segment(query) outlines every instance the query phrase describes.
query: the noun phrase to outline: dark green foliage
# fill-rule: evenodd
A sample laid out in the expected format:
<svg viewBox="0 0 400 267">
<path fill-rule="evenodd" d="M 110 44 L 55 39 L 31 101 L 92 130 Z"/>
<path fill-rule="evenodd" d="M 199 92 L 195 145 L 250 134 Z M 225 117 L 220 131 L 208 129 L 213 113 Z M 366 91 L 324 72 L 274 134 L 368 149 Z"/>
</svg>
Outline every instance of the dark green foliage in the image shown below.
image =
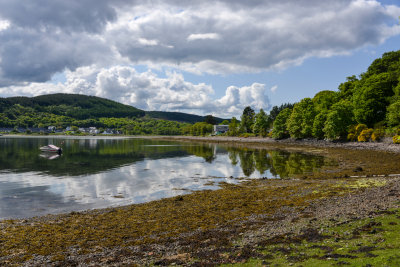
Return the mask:
<svg viewBox="0 0 400 267">
<path fill-rule="evenodd" d="M 306 138 L 312 136 L 312 131 L 314 119 L 316 113 L 314 107 L 313 101 L 309 98 L 303 98 L 299 103 L 295 104 L 292 112 L 290 117 L 287 122 L 287 128 L 291 137 L 294 138 Z"/>
<path fill-rule="evenodd" d="M 269 117 L 271 121 L 274 121 L 280 112 L 286 108 L 294 109 L 293 108 L 294 104 L 286 103 L 285 103 L 279 106 L 274 106 L 271 110 L 269 114 Z"/>
<path fill-rule="evenodd" d="M 312 134 L 313 137 L 319 139 L 323 139 L 325 134 L 323 130 L 325 123 L 327 118 L 328 112 L 327 110 L 322 110 L 321 112 L 316 115 L 313 123 Z"/>
<path fill-rule="evenodd" d="M 16 97 L 6 98 L 5 108 L 2 103 L 2 109 L 8 109 L 17 104 L 28 108 L 29 107 L 38 112 L 45 112 L 53 114 L 66 116 L 77 119 L 82 119 L 106 117 L 114 117 L 118 118 L 127 117 L 140 117 L 144 116 L 144 111 L 138 109 L 128 105 L 126 105 L 110 100 L 93 96 L 80 95 L 76 94 L 51 94 L 49 95 L 44 95 L 30 98 L 26 97 Z"/>
<path fill-rule="evenodd" d="M 315 95 L 313 99 L 312 100 L 314 104 L 314 108 L 317 113 L 318 113 L 323 110 L 329 110 L 332 105 L 337 102 L 338 96 L 338 92 L 331 91 L 325 90 L 326 91 L 321 91 Z"/>
<path fill-rule="evenodd" d="M 354 93 L 355 88 L 357 85 L 359 81 L 354 74 L 353 76 L 347 77 L 347 81 L 343 83 L 340 84 L 338 88 L 339 90 L 339 95 L 338 95 L 340 99 L 351 99 Z"/>
<path fill-rule="evenodd" d="M 347 136 L 347 131 L 349 126 L 353 124 L 354 120 L 352 110 L 352 105 L 349 101 L 341 100 L 341 101 L 333 105 L 327 116 L 327 119 L 324 125 L 324 129 L 325 137 L 332 140 L 339 138 L 343 138 Z"/>
<path fill-rule="evenodd" d="M 253 126 L 253 130 L 254 134 L 258 135 L 263 136 L 265 137 L 267 134 L 269 126 L 269 122 L 268 115 L 267 116 L 263 109 L 260 109 L 260 111 L 255 117 L 255 122 Z"/>
<path fill-rule="evenodd" d="M 154 111 L 145 111 L 146 117 L 167 120 L 171 120 L 181 122 L 193 123 L 200 122 L 204 122 L 205 120 L 205 116 L 202 116 L 184 113 L 178 112 L 174 112 Z M 216 123 L 221 123 L 224 119 L 216 117 L 212 117 L 215 119 Z"/>
<path fill-rule="evenodd" d="M 216 117 L 214 117 L 211 115 L 206 115 L 204 118 L 204 122 L 208 124 L 214 125 L 218 123 L 217 122 L 215 118 Z"/>
<path fill-rule="evenodd" d="M 246 133 L 252 133 L 253 126 L 255 117 L 255 113 L 253 109 L 249 106 L 243 110 L 243 113 L 241 117 L 241 121 L 240 126 L 241 132 Z"/>
<path fill-rule="evenodd" d="M 273 124 L 273 128 L 272 137 L 276 139 L 279 139 L 288 137 L 289 135 L 287 128 L 287 121 L 291 115 L 292 111 L 292 109 L 288 108 L 286 108 L 280 112 L 276 118 Z"/>
<path fill-rule="evenodd" d="M 355 118 L 357 122 L 366 124 L 372 126 L 376 123 L 385 119 L 386 111 L 386 107 L 388 106 L 390 97 L 394 95 L 393 89 L 395 85 L 391 80 L 389 73 L 383 73 L 379 74 L 375 74 L 370 76 L 366 79 L 360 82 L 359 86 L 356 89 L 353 97 L 353 101 Z"/>
</svg>

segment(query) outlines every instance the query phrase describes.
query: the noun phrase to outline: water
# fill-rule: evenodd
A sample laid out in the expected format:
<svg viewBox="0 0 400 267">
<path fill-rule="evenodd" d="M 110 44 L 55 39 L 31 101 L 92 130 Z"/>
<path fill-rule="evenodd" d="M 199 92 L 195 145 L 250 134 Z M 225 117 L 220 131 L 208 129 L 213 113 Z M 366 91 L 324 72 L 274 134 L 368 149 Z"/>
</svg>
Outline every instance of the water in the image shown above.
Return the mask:
<svg viewBox="0 0 400 267">
<path fill-rule="evenodd" d="M 323 157 L 299 153 L 290 153 L 285 151 L 258 149 L 242 149 L 211 144 L 202 144 L 143 139 L 79 137 L 2 137 L 0 139 L 0 219 L 11 218 L 22 218 L 48 214 L 139 203 L 188 193 L 192 190 L 217 189 L 220 182 L 235 183 L 243 179 L 268 178 L 285 178 L 294 174 L 311 173 L 327 163 Z M 63 148 L 62 156 L 40 153 L 39 146 L 53 144 Z"/>
</svg>

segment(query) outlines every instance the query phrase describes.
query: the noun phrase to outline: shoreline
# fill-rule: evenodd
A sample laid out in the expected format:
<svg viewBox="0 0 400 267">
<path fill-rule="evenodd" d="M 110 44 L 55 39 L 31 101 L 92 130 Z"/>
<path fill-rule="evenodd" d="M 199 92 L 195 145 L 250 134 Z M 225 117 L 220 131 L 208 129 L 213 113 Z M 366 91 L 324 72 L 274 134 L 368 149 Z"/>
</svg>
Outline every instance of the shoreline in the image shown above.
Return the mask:
<svg viewBox="0 0 400 267">
<path fill-rule="evenodd" d="M 45 135 L 8 134 L 4 135 L 1 135 L 0 138 L 49 138 L 82 139 L 150 139 L 183 141 L 206 142 L 212 143 L 241 144 L 252 145 L 250 144 L 271 145 L 277 145 L 282 146 L 286 145 L 295 146 L 306 146 L 326 148 L 342 148 L 362 150 L 360 149 L 400 153 L 400 145 L 392 142 L 391 138 L 388 137 L 379 142 L 359 142 L 337 141 L 331 141 L 312 139 L 275 139 L 268 137 L 246 137 L 248 138 L 229 136 L 172 136 L 156 135 L 152 136 L 148 135 L 139 136 L 121 135 L 113 135 L 109 136 L 105 135 L 85 135 L 81 136 L 77 135 Z"/>
<path fill-rule="evenodd" d="M 272 249 L 281 243 L 273 238 L 281 238 L 290 240 L 294 238 L 313 239 L 305 234 L 308 231 L 317 237 L 326 233 L 327 229 L 378 217 L 392 209 L 400 209 L 400 175 L 390 175 L 398 168 L 400 145 L 394 149 L 383 149 L 394 145 L 383 143 L 333 143 L 324 141 L 304 140 L 275 140 L 267 138 L 198 137 L 176 136 L 136 136 L 135 138 L 206 142 L 245 146 L 270 147 L 285 149 L 292 149 L 331 156 L 339 160 L 339 166 L 304 178 L 293 178 L 285 180 L 263 180 L 246 181 L 236 185 L 223 185 L 221 189 L 213 191 L 207 190 L 146 203 L 117 207 L 16 220 L 0 220 L 0 242 L 4 248 L 9 247 L 5 256 L 0 249 L 0 264 L 19 263 L 25 266 L 56 265 L 71 266 L 82 263 L 103 266 L 119 266 L 131 264 L 145 265 L 154 264 L 165 265 L 174 264 L 183 265 L 237 263 L 255 259 L 265 260 L 255 249 L 261 245 Z M 359 165 L 364 169 L 356 173 L 352 170 Z M 358 174 L 357 178 L 350 178 L 351 173 Z M 393 154 L 393 162 L 388 162 Z M 15 254 L 15 246 L 20 252 Z M 376 177 L 377 173 L 383 177 Z"/>
</svg>

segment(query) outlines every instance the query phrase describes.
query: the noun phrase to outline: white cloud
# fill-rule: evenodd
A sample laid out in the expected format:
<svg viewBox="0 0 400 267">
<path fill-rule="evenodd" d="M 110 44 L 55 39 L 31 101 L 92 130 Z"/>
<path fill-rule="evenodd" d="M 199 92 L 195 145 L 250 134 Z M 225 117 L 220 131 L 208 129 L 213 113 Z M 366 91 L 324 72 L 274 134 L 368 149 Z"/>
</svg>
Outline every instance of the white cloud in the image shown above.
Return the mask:
<svg viewBox="0 0 400 267">
<path fill-rule="evenodd" d="M 250 106 L 255 109 L 269 109 L 270 105 L 264 84 L 257 83 L 241 87 L 231 86 L 227 88 L 224 96 L 215 100 L 212 86 L 202 83 L 194 84 L 185 80 L 182 74 L 175 72 L 165 72 L 166 77 L 159 77 L 151 71 L 143 72 L 137 72 L 134 68 L 127 66 L 118 66 L 96 69 L 92 66 L 80 68 L 73 72 L 67 72 L 65 83 L 32 83 L 26 86 L 13 86 L 6 88 L 0 88 L 0 94 L 5 96 L 20 95 L 30 96 L 62 92 L 93 95 L 114 100 L 146 110 L 179 111 L 205 115 L 210 114 L 221 117 L 239 116 L 246 106 Z"/>
<path fill-rule="evenodd" d="M 26 5 L 25 1 L 15 0 L 0 1 L 0 92 L 2 97 L 18 94 L 29 95 L 53 92 L 68 92 L 92 94 L 107 97 L 146 109 L 175 110 L 203 113 L 216 112 L 226 116 L 238 113 L 244 106 L 253 103 L 255 108 L 268 106 L 268 97 L 264 95 L 265 85 L 250 82 L 244 87 L 228 87 L 223 98 L 215 99 L 212 86 L 202 83 L 194 84 L 186 81 L 180 71 L 184 70 L 197 74 L 208 73 L 218 75 L 229 73 L 257 72 L 275 69 L 282 69 L 301 64 L 306 59 L 312 57 L 329 57 L 346 54 L 367 46 L 380 44 L 390 37 L 400 34 L 399 16 L 400 6 L 382 4 L 376 0 L 346 0 L 324 1 L 317 0 L 247 1 L 229 0 L 207 1 L 156 0 L 152 1 L 120 0 L 111 1 L 97 0 L 80 1 L 76 0 L 64 1 L 42 0 Z M 139 73 L 130 66 L 141 64 L 162 70 L 167 66 L 178 71 L 169 73 L 164 77 L 159 77 L 152 72 Z M 68 81 L 61 84 L 46 84 L 54 74 L 64 72 Z M 272 87 L 271 92 L 277 89 Z"/>
<path fill-rule="evenodd" d="M 270 90 L 272 93 L 275 93 L 278 88 L 278 87 L 279 86 L 275 85 L 271 87 Z"/>
<path fill-rule="evenodd" d="M 0 31 L 6 30 L 10 25 L 10 22 L 6 20 L 0 20 Z"/>
<path fill-rule="evenodd" d="M 188 41 L 203 40 L 207 40 L 207 39 L 211 40 L 215 40 L 220 39 L 220 36 L 216 33 L 205 33 L 201 34 L 190 34 L 187 38 Z"/>
</svg>

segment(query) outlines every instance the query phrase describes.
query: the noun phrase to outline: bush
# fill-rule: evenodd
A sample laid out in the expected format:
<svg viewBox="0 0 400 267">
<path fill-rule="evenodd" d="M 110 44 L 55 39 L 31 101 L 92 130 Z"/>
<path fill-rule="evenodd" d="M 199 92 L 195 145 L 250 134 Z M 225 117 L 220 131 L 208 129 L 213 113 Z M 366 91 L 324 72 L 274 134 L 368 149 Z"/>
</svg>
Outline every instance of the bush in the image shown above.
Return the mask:
<svg viewBox="0 0 400 267">
<path fill-rule="evenodd" d="M 349 141 L 352 141 L 353 142 L 357 140 L 357 135 L 356 137 L 355 133 L 349 133 L 347 137 L 348 142 Z"/>
<path fill-rule="evenodd" d="M 385 135 L 385 133 L 384 129 L 380 128 L 379 129 L 375 129 L 372 134 L 371 136 L 371 140 L 374 142 L 380 141 Z"/>
<path fill-rule="evenodd" d="M 357 137 L 361 134 L 362 131 L 368 129 L 367 125 L 363 124 L 358 124 L 355 129 L 355 133 Z"/>
<path fill-rule="evenodd" d="M 393 143 L 396 144 L 400 144 L 400 135 L 395 135 L 393 138 Z"/>
<path fill-rule="evenodd" d="M 366 129 L 362 130 L 362 131 L 358 137 L 358 141 L 361 142 L 368 142 L 370 139 L 373 132 L 373 129 Z"/>
</svg>

